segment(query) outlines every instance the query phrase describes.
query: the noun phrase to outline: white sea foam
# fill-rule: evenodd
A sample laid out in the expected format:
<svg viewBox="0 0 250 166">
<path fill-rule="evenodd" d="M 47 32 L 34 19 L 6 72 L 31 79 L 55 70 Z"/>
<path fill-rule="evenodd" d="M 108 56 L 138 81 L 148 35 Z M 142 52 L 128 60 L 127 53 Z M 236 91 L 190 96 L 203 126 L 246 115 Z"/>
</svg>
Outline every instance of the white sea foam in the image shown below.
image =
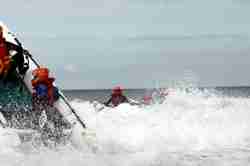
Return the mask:
<svg viewBox="0 0 250 166">
<path fill-rule="evenodd" d="M 248 165 L 250 152 L 250 123 L 249 119 L 250 115 L 250 101 L 246 98 L 234 98 L 224 97 L 198 91 L 193 91 L 193 93 L 185 93 L 181 91 L 177 91 L 171 94 L 163 104 L 141 107 L 123 104 L 116 108 L 106 108 L 99 112 L 96 111 L 91 103 L 78 100 L 70 102 L 84 120 L 88 128 L 88 130 L 92 132 L 91 136 L 86 136 L 86 140 L 83 140 L 87 146 L 80 150 L 75 148 L 70 145 L 59 147 L 55 149 L 41 148 L 31 153 L 26 153 L 25 146 L 15 148 L 8 144 L 9 152 L 0 151 L 0 163 L 8 166 L 21 165 L 59 165 L 63 166 L 70 165 L 115 165 L 125 166 L 136 165 L 222 165 Z"/>
</svg>

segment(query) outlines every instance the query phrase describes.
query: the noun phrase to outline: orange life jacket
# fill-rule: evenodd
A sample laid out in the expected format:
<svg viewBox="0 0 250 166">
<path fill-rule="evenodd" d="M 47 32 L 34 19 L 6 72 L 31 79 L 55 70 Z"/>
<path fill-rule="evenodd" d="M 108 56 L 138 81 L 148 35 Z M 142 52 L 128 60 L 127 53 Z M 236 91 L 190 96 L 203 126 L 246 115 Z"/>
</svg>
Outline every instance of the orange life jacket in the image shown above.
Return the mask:
<svg viewBox="0 0 250 166">
<path fill-rule="evenodd" d="M 43 67 L 42 69 L 42 67 L 40 68 L 35 69 L 32 73 L 34 77 L 34 78 L 31 82 L 33 87 L 35 87 L 40 84 L 43 84 L 47 86 L 48 90 L 48 96 L 50 104 L 53 104 L 53 83 L 55 79 L 51 77 L 49 77 L 49 71 L 48 69 Z"/>
<path fill-rule="evenodd" d="M 7 74 L 8 70 L 10 69 L 10 60 L 9 53 L 7 47 L 5 43 L 5 39 L 3 38 L 1 39 L 0 40 L 0 74 Z"/>
</svg>

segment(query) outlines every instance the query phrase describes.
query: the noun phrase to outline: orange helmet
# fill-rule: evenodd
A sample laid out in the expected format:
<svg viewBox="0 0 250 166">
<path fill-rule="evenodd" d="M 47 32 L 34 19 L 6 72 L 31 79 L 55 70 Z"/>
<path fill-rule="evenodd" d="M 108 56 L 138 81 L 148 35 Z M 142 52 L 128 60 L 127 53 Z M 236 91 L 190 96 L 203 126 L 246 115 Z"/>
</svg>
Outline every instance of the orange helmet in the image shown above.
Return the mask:
<svg viewBox="0 0 250 166">
<path fill-rule="evenodd" d="M 49 69 L 44 67 L 40 67 L 38 68 L 34 70 L 33 69 L 32 75 L 38 77 L 42 76 L 43 77 L 48 77 L 49 75 Z"/>
<path fill-rule="evenodd" d="M 47 81 L 49 77 L 49 69 L 44 67 L 40 67 L 38 68 L 34 70 L 33 69 L 32 75 L 37 78 L 40 80 L 38 81 Z"/>
</svg>

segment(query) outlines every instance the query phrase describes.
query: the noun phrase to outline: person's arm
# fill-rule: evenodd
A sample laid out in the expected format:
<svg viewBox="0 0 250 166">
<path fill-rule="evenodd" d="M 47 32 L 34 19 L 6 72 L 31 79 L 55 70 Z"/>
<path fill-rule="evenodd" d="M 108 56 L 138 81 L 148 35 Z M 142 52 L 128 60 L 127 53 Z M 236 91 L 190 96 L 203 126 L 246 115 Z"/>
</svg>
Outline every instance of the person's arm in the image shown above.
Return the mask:
<svg viewBox="0 0 250 166">
<path fill-rule="evenodd" d="M 130 103 L 130 102 L 126 96 L 123 96 L 124 99 L 123 100 L 124 103 Z"/>
<path fill-rule="evenodd" d="M 23 51 L 23 49 L 21 45 L 16 45 L 7 41 L 5 42 L 8 50 L 14 50 L 18 52 L 18 53 L 22 53 Z"/>
<path fill-rule="evenodd" d="M 106 106 L 109 106 L 110 102 L 111 104 L 112 98 L 111 96 L 110 99 L 106 102 L 102 103 Z"/>
</svg>

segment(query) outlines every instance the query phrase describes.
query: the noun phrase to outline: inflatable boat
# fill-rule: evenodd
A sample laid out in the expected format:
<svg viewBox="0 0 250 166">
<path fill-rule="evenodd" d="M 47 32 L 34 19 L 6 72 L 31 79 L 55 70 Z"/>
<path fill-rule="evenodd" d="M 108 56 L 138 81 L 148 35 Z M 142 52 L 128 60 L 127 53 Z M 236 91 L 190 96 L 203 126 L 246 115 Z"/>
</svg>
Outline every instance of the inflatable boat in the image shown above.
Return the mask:
<svg viewBox="0 0 250 166">
<path fill-rule="evenodd" d="M 23 60 L 22 65 L 17 64 L 17 66 L 24 66 L 23 70 L 17 67 L 10 78 L 11 79 L 6 81 L 0 80 L 0 126 L 8 131 L 13 131 L 21 137 L 27 134 L 35 132 L 39 132 L 40 129 L 37 130 L 26 124 L 31 121 L 32 116 L 30 116 L 32 111 L 32 99 L 33 87 L 31 82 L 33 78 L 32 72 L 38 68 L 40 68 L 40 65 L 35 58 L 30 54 L 28 50 L 23 48 L 21 44 L 13 33 L 9 30 L 7 26 L 0 21 L 0 25 L 3 30 L 3 35 L 6 41 L 22 49 L 22 54 L 17 56 L 23 56 L 22 58 Z M 78 134 L 74 133 L 73 134 L 80 136 L 84 135 L 86 128 L 85 124 L 82 119 L 78 115 L 77 111 L 71 106 L 67 98 L 63 94 L 59 87 L 53 82 L 53 86 L 56 90 L 57 99 L 53 102 L 52 107 L 54 111 L 60 118 L 60 121 L 63 121 L 64 127 L 63 129 L 72 135 L 72 131 L 73 132 L 78 132 Z M 45 114 L 38 115 L 39 123 L 43 124 L 47 122 L 46 111 Z M 16 50 L 9 50 L 11 59 L 16 53 Z M 25 119 L 27 120 L 25 123 Z"/>
</svg>

